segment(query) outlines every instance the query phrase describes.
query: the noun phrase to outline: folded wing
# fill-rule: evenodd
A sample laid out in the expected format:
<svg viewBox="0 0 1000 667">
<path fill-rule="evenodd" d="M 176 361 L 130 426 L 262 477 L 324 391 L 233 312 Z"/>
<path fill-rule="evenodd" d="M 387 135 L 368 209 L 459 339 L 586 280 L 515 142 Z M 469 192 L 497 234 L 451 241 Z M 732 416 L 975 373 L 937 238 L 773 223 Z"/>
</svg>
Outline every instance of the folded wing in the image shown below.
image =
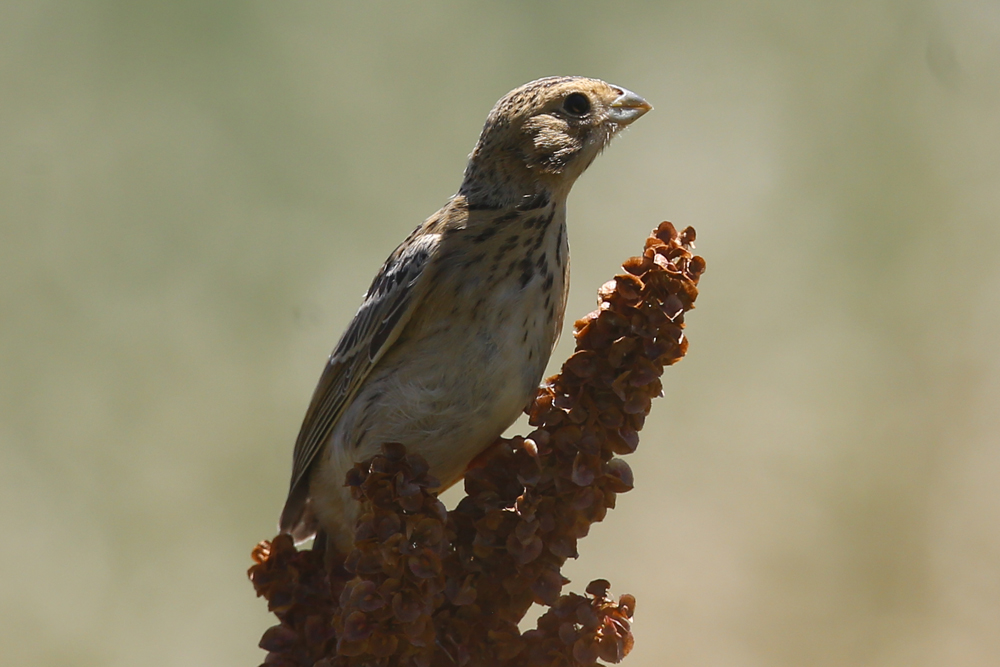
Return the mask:
<svg viewBox="0 0 1000 667">
<path fill-rule="evenodd" d="M 418 230 L 388 258 L 367 292 L 364 301 L 331 355 L 312 398 L 295 445 L 289 495 L 279 523 L 282 532 L 294 532 L 302 517 L 308 495 L 309 472 L 318 454 L 329 439 L 337 422 L 374 366 L 393 344 L 426 291 L 428 268 L 438 248 L 439 235 Z"/>
</svg>

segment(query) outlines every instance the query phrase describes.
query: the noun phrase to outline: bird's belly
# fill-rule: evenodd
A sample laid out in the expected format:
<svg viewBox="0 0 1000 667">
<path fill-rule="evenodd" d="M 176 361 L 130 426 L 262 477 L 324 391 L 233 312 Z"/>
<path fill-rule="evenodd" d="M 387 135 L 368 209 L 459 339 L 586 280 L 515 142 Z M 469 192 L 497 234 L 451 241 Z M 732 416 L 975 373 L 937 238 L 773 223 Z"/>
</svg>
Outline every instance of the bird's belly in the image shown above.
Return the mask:
<svg viewBox="0 0 1000 667">
<path fill-rule="evenodd" d="M 362 460 L 377 452 L 383 442 L 399 442 L 427 459 L 433 475 L 446 487 L 462 476 L 468 463 L 503 432 L 516 418 L 533 397 L 547 362 L 552 338 L 545 332 L 528 332 L 527 340 L 521 327 L 510 323 L 497 329 L 488 322 L 469 322 L 469 328 L 436 332 L 405 347 L 405 354 L 387 355 L 349 408 L 339 426 L 342 445 L 353 461 Z"/>
<path fill-rule="evenodd" d="M 432 335 L 408 348 L 408 353 L 384 357 L 338 422 L 311 482 L 312 510 L 341 551 L 349 550 L 351 532 L 340 527 L 354 525 L 358 510 L 343 482 L 350 467 L 378 453 L 384 443 L 401 443 L 427 460 L 432 475 L 444 489 L 462 479 L 470 462 L 501 435 L 533 397 L 544 370 L 550 347 L 542 354 L 527 352 L 521 332 L 515 339 L 523 344 L 510 346 L 508 331 L 464 331 L 461 336 Z"/>
</svg>

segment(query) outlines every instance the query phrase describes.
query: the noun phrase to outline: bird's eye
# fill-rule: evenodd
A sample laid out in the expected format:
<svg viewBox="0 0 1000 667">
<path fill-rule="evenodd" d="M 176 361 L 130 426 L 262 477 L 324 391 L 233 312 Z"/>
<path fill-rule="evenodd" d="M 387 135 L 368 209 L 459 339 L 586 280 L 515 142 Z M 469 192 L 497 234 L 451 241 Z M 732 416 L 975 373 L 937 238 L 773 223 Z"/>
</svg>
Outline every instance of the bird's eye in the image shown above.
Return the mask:
<svg viewBox="0 0 1000 667">
<path fill-rule="evenodd" d="M 591 104 L 589 99 L 585 94 L 578 92 L 574 92 L 567 96 L 563 104 L 564 110 L 573 115 L 582 116 L 589 112 L 591 108 Z"/>
</svg>

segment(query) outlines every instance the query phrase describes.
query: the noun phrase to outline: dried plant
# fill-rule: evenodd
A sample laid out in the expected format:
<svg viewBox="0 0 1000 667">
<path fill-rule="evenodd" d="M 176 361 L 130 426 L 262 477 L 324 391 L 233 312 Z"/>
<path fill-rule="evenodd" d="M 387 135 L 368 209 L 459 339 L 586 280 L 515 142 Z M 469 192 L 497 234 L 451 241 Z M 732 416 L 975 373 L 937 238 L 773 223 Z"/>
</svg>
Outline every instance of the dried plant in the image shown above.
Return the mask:
<svg viewBox="0 0 1000 667">
<path fill-rule="evenodd" d="M 256 546 L 248 576 L 281 622 L 265 632 L 259 646 L 269 652 L 264 664 L 293 667 L 403 666 L 428 667 L 574 667 L 619 662 L 633 646 L 630 624 L 636 601 L 631 595 L 610 599 L 606 580 L 591 581 L 585 596 L 560 593 L 568 581 L 559 572 L 566 559 L 577 556 L 577 541 L 615 505 L 616 495 L 633 488 L 633 472 L 619 456 L 633 452 L 653 398 L 661 394 L 660 374 L 685 355 L 684 313 L 693 307 L 705 261 L 691 254 L 695 233 L 691 227 L 679 233 L 666 221 L 647 238 L 644 253 L 623 263 L 624 272 L 599 289 L 599 308 L 575 323 L 576 351 L 541 388 L 529 411 L 532 432 L 526 437 L 499 440 L 476 461 L 465 477 L 466 497 L 449 513 L 438 500 L 425 462 L 399 445 L 387 444 L 380 455 L 355 467 L 346 479 L 362 508 L 353 551 L 341 562 L 325 568 L 322 553 L 297 550 L 286 534 Z M 550 607 L 531 631 L 521 633 L 517 625 L 534 602 Z"/>
</svg>

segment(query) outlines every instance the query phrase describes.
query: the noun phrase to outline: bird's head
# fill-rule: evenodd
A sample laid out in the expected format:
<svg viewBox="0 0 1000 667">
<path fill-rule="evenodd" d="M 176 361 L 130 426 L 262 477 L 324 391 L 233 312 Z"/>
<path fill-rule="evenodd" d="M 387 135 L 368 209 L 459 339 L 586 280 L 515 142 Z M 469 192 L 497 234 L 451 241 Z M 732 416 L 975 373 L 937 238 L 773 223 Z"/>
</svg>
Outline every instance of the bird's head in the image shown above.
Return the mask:
<svg viewBox="0 0 1000 667">
<path fill-rule="evenodd" d="M 572 185 L 607 145 L 616 133 L 643 115 L 652 108 L 643 98 L 623 88 L 600 80 L 582 77 L 548 77 L 525 84 L 502 97 L 490 112 L 479 140 L 470 158 L 460 193 L 473 200 L 500 205 L 543 191 L 556 196 L 567 194 Z"/>
</svg>

